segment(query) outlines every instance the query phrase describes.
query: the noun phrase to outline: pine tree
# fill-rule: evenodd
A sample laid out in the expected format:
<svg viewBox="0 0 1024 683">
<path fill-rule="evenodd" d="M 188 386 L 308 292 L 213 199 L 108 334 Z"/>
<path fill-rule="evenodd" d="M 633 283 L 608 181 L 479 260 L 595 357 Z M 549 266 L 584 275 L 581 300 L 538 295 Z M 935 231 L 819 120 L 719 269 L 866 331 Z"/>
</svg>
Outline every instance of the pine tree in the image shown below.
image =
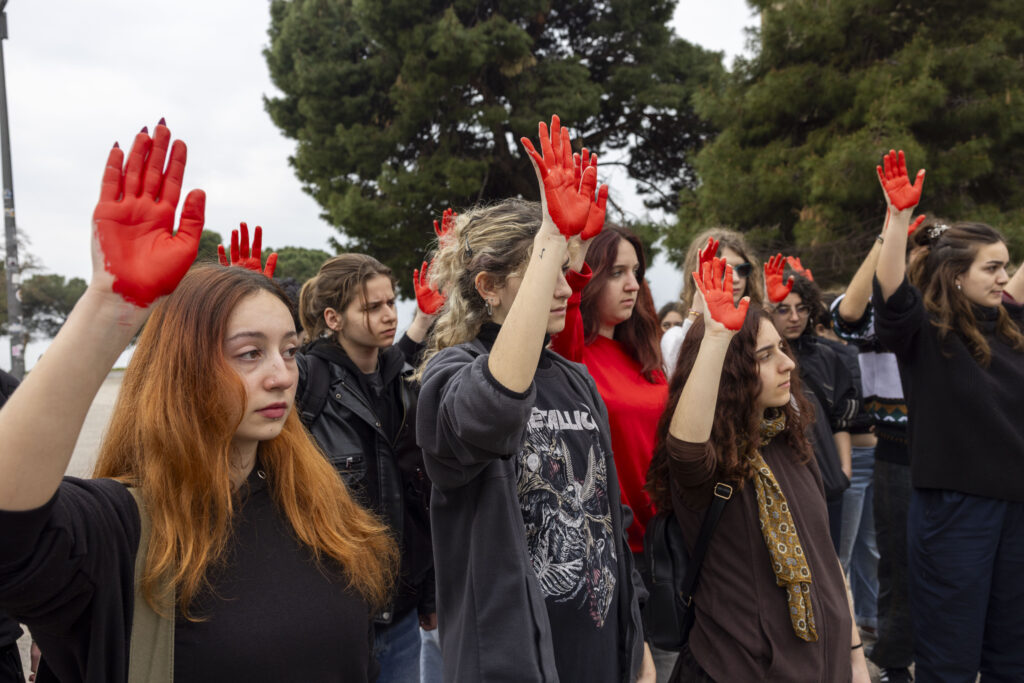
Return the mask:
<svg viewBox="0 0 1024 683">
<path fill-rule="evenodd" d="M 511 196 L 537 197 L 536 179 L 518 141 L 521 136 L 536 136 L 537 123 L 557 113 L 594 152 L 627 149 L 629 175 L 640 181 L 651 205 L 676 210 L 680 189 L 696 182 L 688 159 L 714 131 L 694 114 L 690 101 L 697 86 L 721 74 L 720 56 L 676 39 L 667 26 L 676 0 L 612 0 L 582 3 L 565 0 L 446 1 L 410 0 L 272 0 L 270 42 L 265 54 L 273 81 L 284 95 L 266 100 L 267 111 L 285 135 L 298 141 L 291 161 L 301 182 L 323 209 L 323 217 L 341 233 L 331 246 L 371 253 L 403 274 L 418 266 L 432 237 L 432 222 L 448 205 L 458 209 Z"/>
<path fill-rule="evenodd" d="M 827 283 L 847 280 L 881 226 L 885 210 L 874 167 L 889 148 L 905 149 L 911 175 L 924 166 L 928 171 L 920 212 L 955 220 L 984 220 L 1005 232 L 1018 247 L 1023 247 L 1024 153 L 1024 3 L 1012 0 L 979 0 L 969 3 L 952 0 L 756 0 L 749 3 L 762 12 L 761 28 L 756 32 L 753 57 L 740 63 L 719 86 L 697 96 L 697 111 L 721 131 L 695 158 L 701 186 L 682 190 L 679 227 L 667 239 L 669 251 L 678 259 L 695 231 L 721 223 L 749 232 L 762 247 L 799 253 Z"/>
</svg>

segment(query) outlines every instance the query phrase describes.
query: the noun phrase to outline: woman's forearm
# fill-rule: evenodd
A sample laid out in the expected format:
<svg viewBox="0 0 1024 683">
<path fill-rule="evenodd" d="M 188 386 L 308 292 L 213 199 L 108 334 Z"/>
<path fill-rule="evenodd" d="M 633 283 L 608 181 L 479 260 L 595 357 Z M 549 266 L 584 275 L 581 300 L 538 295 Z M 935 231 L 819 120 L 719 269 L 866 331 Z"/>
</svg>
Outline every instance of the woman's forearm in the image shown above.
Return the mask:
<svg viewBox="0 0 1024 683">
<path fill-rule="evenodd" d="M 712 431 L 723 364 L 732 335 L 704 335 L 696 359 L 674 411 L 668 431 L 674 438 L 691 443 L 703 443 L 709 439 Z"/>
<path fill-rule="evenodd" d="M 536 239 L 518 292 L 503 323 L 488 360 L 488 369 L 497 381 L 512 391 L 525 392 L 531 385 L 543 347 L 557 279 L 565 261 L 566 253 L 566 240 L 558 234 L 552 234 L 543 227 Z"/>
<path fill-rule="evenodd" d="M 97 291 L 89 288 L 79 300 L 65 324 L 43 356 L 0 411 L 0 510 L 25 510 L 37 508 L 47 502 L 56 490 L 66 469 L 88 410 L 99 388 L 118 358 L 140 327 L 148 312 L 124 301 L 119 295 Z"/>
</svg>

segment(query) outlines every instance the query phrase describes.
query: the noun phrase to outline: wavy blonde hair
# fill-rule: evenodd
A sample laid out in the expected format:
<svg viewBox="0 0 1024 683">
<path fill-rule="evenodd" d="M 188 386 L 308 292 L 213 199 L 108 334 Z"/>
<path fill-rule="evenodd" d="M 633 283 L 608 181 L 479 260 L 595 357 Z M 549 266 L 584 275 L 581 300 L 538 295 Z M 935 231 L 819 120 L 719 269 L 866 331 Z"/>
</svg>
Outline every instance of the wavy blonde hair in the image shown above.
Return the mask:
<svg viewBox="0 0 1024 683">
<path fill-rule="evenodd" d="M 446 303 L 435 323 L 422 362 L 417 370 L 416 379 L 420 379 L 428 361 L 442 349 L 470 341 L 476 337 L 484 323 L 490 320 L 484 301 L 476 290 L 476 276 L 482 272 L 487 272 L 499 288 L 526 263 L 530 255 L 534 238 L 540 227 L 542 218 L 540 203 L 517 199 L 508 199 L 491 205 L 476 207 L 457 216 L 449 233 L 439 242 L 430 272 L 431 284 L 447 296 Z"/>
<path fill-rule="evenodd" d="M 268 277 L 245 269 L 206 265 L 193 268 L 169 297 L 157 306 L 145 327 L 126 373 L 93 476 L 111 478 L 139 488 L 151 521 L 151 534 L 140 588 L 146 600 L 157 612 L 168 616 L 174 608 L 191 621 L 189 607 L 203 588 L 208 587 L 207 571 L 224 560 L 237 499 L 231 483 L 231 440 L 244 415 L 246 395 L 243 383 L 224 357 L 223 342 L 230 314 L 243 299 L 266 290 L 286 303 L 286 296 Z M 381 609 L 389 599 L 398 563 L 398 549 L 386 525 L 351 499 L 339 476 L 314 444 L 293 409 L 277 437 L 260 443 L 258 455 L 272 498 L 299 541 L 310 549 L 325 572 L 342 577 L 375 608 Z M 167 591 L 173 588 L 173 604 Z"/>
</svg>

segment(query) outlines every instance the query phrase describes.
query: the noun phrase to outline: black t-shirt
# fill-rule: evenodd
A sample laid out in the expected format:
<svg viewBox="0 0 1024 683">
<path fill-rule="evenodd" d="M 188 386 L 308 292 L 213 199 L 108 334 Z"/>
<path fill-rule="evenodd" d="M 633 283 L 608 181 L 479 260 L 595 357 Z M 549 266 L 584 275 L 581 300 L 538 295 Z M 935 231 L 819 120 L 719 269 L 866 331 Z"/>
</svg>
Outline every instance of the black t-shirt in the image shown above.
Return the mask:
<svg viewBox="0 0 1024 683">
<path fill-rule="evenodd" d="M 174 680 L 195 683 L 234 681 L 275 683 L 281 681 L 360 683 L 376 679 L 376 664 L 372 657 L 372 631 L 367 603 L 356 592 L 344 588 L 347 581 L 343 576 L 331 576 L 316 565 L 311 552 L 296 540 L 286 519 L 277 511 L 265 481 L 255 468 L 236 515 L 225 564 L 209 573 L 211 585 L 195 602 L 194 616 L 207 617 L 204 621 L 190 622 L 178 616 L 175 627 Z"/>
<path fill-rule="evenodd" d="M 536 400 L 516 463 L 519 499 L 533 568 L 545 597 L 559 678 L 564 682 L 609 680 L 609 672 L 620 672 L 616 593 L 620 588 L 611 511 L 608 489 L 606 458 L 599 440 L 598 421 L 587 404 L 565 390 L 567 385 L 558 368 L 546 363 L 535 374 Z"/>
<path fill-rule="evenodd" d="M 22 630 L 16 620 L 0 612 L 0 648 L 8 646 L 16 642 L 18 638 L 22 635 Z M 0 370 L 0 406 L 2 406 L 10 395 L 18 385 L 18 380 L 8 373 Z"/>
</svg>

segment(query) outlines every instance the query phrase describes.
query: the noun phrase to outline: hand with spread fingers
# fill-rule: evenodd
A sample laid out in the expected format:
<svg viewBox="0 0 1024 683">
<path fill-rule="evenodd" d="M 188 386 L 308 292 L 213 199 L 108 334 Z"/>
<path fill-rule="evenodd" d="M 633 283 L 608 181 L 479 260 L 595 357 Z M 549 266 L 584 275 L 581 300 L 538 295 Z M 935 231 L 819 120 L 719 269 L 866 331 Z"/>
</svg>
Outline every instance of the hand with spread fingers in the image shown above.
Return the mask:
<svg viewBox="0 0 1024 683">
<path fill-rule="evenodd" d="M 811 269 L 803 267 L 799 257 L 789 256 L 784 260 L 790 267 L 792 271 L 804 277 L 808 280 L 813 282 L 814 280 Z"/>
<path fill-rule="evenodd" d="M 440 226 L 436 218 L 433 222 L 434 226 L 434 230 L 438 240 L 439 246 L 443 246 L 447 236 L 453 227 L 455 218 L 459 215 L 450 207 L 443 212 Z"/>
<path fill-rule="evenodd" d="M 580 179 L 577 183 L 568 130 L 561 127 L 559 119 L 556 114 L 552 119 L 550 134 L 546 125 L 541 121 L 538 126 L 542 155 L 538 153 L 528 138 L 522 137 L 521 141 L 532 161 L 542 188 L 542 203 L 544 210 L 560 233 L 567 239 L 580 234 L 588 227 L 588 220 L 597 184 L 596 166 L 589 164 L 581 172 Z"/>
<path fill-rule="evenodd" d="M 267 277 L 272 279 L 278 256 L 276 252 L 268 256 L 265 269 L 261 270 L 262 248 L 262 226 L 255 226 L 251 248 L 249 242 L 248 227 L 245 222 L 240 222 L 241 237 L 239 241 L 239 230 L 232 230 L 230 253 L 231 258 L 229 262 L 223 245 L 218 245 L 219 262 L 224 266 L 242 267 L 257 272 L 261 272 Z"/>
<path fill-rule="evenodd" d="M 779 253 L 769 259 L 764 266 L 765 284 L 767 297 L 770 302 L 777 304 L 784 300 L 789 294 L 792 289 L 794 280 L 791 276 L 784 285 L 783 280 L 785 265 L 785 261 L 781 253 Z"/>
<path fill-rule="evenodd" d="M 185 143 L 179 140 L 170 145 L 170 132 L 161 120 L 151 138 L 145 128 L 136 136 L 126 163 L 123 152 L 116 144 L 109 154 L 102 181 L 100 198 L 93 213 L 93 275 L 91 287 L 114 292 L 133 305 L 144 308 L 173 291 L 195 259 L 204 222 L 205 192 L 195 189 L 186 196 L 177 232 L 173 231 L 175 215 L 180 195 L 187 154 Z"/>
<path fill-rule="evenodd" d="M 916 177 L 916 184 L 912 184 L 907 173 L 907 169 L 903 151 L 892 150 L 883 158 L 883 166 L 876 166 L 877 174 L 888 204 L 897 211 L 902 211 L 916 207 L 920 200 L 925 174 L 925 169 L 919 170 Z"/>
<path fill-rule="evenodd" d="M 705 323 L 709 331 L 727 331 L 734 333 L 742 328 L 750 303 L 749 297 L 744 297 L 737 306 L 733 301 L 732 269 L 725 260 L 713 256 L 711 261 L 702 264 L 700 273 L 696 272 L 692 273 L 696 285 L 703 299 Z"/>
<path fill-rule="evenodd" d="M 430 316 L 436 315 L 446 300 L 445 296 L 431 285 L 429 281 L 429 270 L 433 263 L 424 261 L 419 269 L 414 269 L 413 278 L 415 294 L 419 310 Z"/>
</svg>

